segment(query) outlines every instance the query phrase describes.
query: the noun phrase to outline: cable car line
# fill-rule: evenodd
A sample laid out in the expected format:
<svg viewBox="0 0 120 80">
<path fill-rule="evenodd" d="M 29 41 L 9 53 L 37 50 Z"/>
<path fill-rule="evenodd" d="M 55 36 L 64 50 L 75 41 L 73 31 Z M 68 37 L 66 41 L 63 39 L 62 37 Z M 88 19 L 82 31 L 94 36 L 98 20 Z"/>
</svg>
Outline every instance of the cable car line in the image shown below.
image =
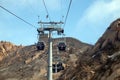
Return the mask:
<svg viewBox="0 0 120 80">
<path fill-rule="evenodd" d="M 63 28 L 65 27 L 68 16 L 70 9 L 72 1 L 73 0 L 70 0 L 69 7 L 68 5 L 68 10 L 66 15 L 64 23 Z"/>
<path fill-rule="evenodd" d="M 47 19 L 48 17 L 51 22 L 51 19 L 47 8 L 45 2 L 45 0 L 43 0 L 43 3 L 47 14 L 46 17 Z"/>
<path fill-rule="evenodd" d="M 0 5 L 0 7 L 6 11 L 11 14 L 17 18 L 21 20 L 32 27 L 34 27 L 36 29 L 38 27 L 36 27 L 30 23 L 26 21 L 12 12 Z"/>
</svg>

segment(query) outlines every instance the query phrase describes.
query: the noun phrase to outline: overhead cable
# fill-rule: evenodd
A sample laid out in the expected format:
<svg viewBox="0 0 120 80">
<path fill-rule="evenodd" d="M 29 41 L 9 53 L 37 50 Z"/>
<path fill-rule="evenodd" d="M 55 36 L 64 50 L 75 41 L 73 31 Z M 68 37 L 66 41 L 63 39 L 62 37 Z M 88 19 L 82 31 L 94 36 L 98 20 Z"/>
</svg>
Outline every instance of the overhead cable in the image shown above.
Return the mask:
<svg viewBox="0 0 120 80">
<path fill-rule="evenodd" d="M 21 18 L 7 9 L 0 5 L 0 7 L 9 13 L 21 20 L 27 24 L 35 28 L 38 28 L 36 27 L 30 23 Z"/>
<path fill-rule="evenodd" d="M 45 2 L 45 0 L 43 0 L 43 3 L 47 14 L 46 17 L 47 19 L 48 17 L 51 22 L 51 19 L 47 8 Z"/>
<path fill-rule="evenodd" d="M 70 0 L 70 1 L 67 12 L 64 23 L 63 28 L 65 27 L 68 16 L 70 9 L 72 1 L 73 0 Z"/>
</svg>

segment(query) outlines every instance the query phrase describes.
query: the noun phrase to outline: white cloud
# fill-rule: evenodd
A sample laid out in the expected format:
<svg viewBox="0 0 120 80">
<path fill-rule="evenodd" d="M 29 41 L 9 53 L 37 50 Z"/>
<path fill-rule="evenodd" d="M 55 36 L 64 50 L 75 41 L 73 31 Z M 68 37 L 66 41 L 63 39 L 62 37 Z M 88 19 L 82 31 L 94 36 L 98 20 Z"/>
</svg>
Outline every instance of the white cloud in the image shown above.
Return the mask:
<svg viewBox="0 0 120 80">
<path fill-rule="evenodd" d="M 110 1 L 106 0 L 97 0 L 93 2 L 94 3 L 90 5 L 83 13 L 83 15 L 78 22 L 76 29 L 77 32 L 84 35 L 84 37 L 86 37 L 90 36 L 92 38 L 96 38 L 95 41 L 101 36 L 106 28 L 107 27 L 108 27 L 111 22 L 117 18 L 119 18 L 120 16 L 120 0 L 108 0 Z M 90 38 L 86 39 L 89 40 L 89 39 Z M 95 36 L 92 36 L 93 35 Z"/>
<path fill-rule="evenodd" d="M 104 0 L 98 0 L 95 2 L 89 7 L 88 8 L 84 13 L 83 17 L 80 19 L 79 23 L 83 22 L 83 21 L 87 22 L 85 21 L 90 21 L 88 22 L 92 24 L 97 23 L 101 23 L 102 21 L 103 20 L 107 18 L 107 19 L 110 18 L 119 17 L 119 15 L 117 15 L 120 11 L 120 7 L 119 3 L 120 5 L 120 0 L 112 0 L 108 2 Z"/>
</svg>

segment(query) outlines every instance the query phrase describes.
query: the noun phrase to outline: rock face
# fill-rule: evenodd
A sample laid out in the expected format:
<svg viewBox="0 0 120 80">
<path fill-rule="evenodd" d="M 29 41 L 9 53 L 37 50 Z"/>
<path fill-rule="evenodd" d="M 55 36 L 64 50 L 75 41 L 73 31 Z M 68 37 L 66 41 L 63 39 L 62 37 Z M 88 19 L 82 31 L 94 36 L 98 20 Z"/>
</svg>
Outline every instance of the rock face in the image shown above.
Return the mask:
<svg viewBox="0 0 120 80">
<path fill-rule="evenodd" d="M 6 48 L 11 50 L 12 52 L 12 53 L 5 57 L 0 63 L 0 80 L 47 80 L 47 70 L 48 62 L 47 64 L 48 50 L 48 46 L 46 42 L 46 45 L 45 50 L 41 51 L 39 51 L 37 50 L 35 45 L 26 46 L 21 48 L 16 49 L 10 48 Z M 69 38 L 65 38 L 65 41 L 67 45 L 67 48 L 65 52 L 61 52 L 57 50 L 57 46 L 58 42 L 63 40 L 63 38 L 53 39 L 53 63 L 60 62 L 58 61 L 62 62 L 65 70 L 69 68 L 70 67 L 76 67 L 77 63 L 76 62 L 81 55 L 85 52 L 91 48 L 91 45 L 87 44 L 81 42 L 76 39 L 68 37 Z M 63 74 L 64 70 L 57 73 L 53 73 L 53 76 L 54 80 L 56 80 L 61 76 L 59 75 Z M 55 58 L 56 57 L 58 58 Z"/>
<path fill-rule="evenodd" d="M 15 51 L 19 48 L 23 46 L 19 46 L 13 45 L 13 44 L 9 42 L 1 41 L 0 44 L 0 61 L 2 61 L 2 59 L 11 53 Z"/>
<path fill-rule="evenodd" d="M 107 50 L 105 48 L 109 49 L 110 48 L 115 47 L 119 47 L 120 45 L 119 46 L 120 42 L 120 19 L 118 19 L 112 23 L 107 29 L 105 33 L 103 35 L 98 41 L 95 45 L 93 50 L 100 50 L 104 49 Z"/>
<path fill-rule="evenodd" d="M 59 80 L 120 80 L 120 19 L 118 19 L 114 21 L 107 29 L 103 35 L 96 43 L 93 47 L 92 49 L 87 52 L 84 53 L 79 59 L 77 66 L 74 68 L 72 68 L 72 67 L 68 69 L 60 76 Z M 71 72 L 73 73 L 70 73 Z"/>
</svg>

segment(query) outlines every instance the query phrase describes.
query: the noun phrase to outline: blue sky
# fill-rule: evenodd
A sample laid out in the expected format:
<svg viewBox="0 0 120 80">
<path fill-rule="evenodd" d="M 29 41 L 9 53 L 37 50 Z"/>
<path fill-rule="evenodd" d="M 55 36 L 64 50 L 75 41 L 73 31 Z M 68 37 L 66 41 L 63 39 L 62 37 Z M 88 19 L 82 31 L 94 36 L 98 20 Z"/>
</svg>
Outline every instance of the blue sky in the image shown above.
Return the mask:
<svg viewBox="0 0 120 80">
<path fill-rule="evenodd" d="M 110 24 L 113 21 L 120 17 L 120 0 L 73 0 L 72 3 L 68 18 L 66 24 L 65 29 L 65 33 L 67 37 L 73 37 L 79 39 L 80 41 L 92 44 L 96 44 L 95 43 L 102 35 L 106 29 Z M 23 45 L 27 45 L 34 44 L 36 41 L 37 43 L 37 33 L 36 29 L 23 22 L 7 12 L 0 8 L 0 40 L 7 41 L 9 41 L 13 43 L 18 45 L 22 44 Z M 1 5 L 25 20 L 34 25 L 37 27 L 41 27 L 36 23 L 41 20 L 44 21 L 48 21 L 48 19 L 46 19 L 46 14 L 47 16 L 45 9 L 43 5 L 42 0 L 0 0 L 0 5 Z M 66 15 L 66 11 L 70 0 L 45 0 L 50 16 L 53 22 L 54 21 L 60 21 L 63 15 L 65 16 Z M 39 15 L 39 20 L 38 18 Z"/>
</svg>

